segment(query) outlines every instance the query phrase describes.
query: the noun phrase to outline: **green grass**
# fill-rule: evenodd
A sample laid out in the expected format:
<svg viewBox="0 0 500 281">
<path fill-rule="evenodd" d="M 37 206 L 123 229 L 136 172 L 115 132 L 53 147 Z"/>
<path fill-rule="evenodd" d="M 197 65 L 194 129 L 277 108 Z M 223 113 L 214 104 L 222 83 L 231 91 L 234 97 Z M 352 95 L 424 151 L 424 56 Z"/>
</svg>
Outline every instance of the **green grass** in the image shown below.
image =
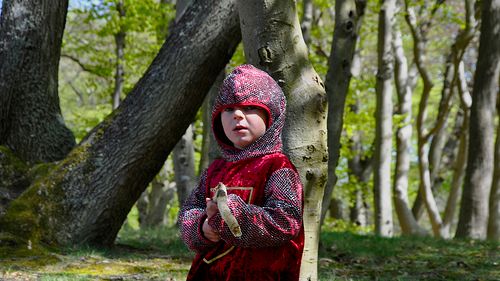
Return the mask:
<svg viewBox="0 0 500 281">
<path fill-rule="evenodd" d="M 320 280 L 327 280 L 337 279 L 342 280 L 500 280 L 500 248 L 498 243 L 458 240 L 443 240 L 431 238 L 411 237 L 385 238 L 369 235 L 358 235 L 347 232 L 324 232 L 321 237 L 320 268 Z"/>
<path fill-rule="evenodd" d="M 367 234 L 359 235 L 352 232 L 338 232 L 327 230 L 321 236 L 319 271 L 320 280 L 500 280 L 500 248 L 498 243 L 458 240 L 441 240 L 430 238 L 400 237 L 396 238 L 382 238 Z M 44 281 L 79 280 L 184 280 L 193 256 L 179 239 L 176 228 L 169 227 L 147 230 L 123 229 L 120 233 L 115 247 L 111 249 L 98 249 L 87 247 L 65 249 L 58 253 L 49 256 L 19 257 L 4 255 L 0 260 L 0 280 L 40 280 Z"/>
</svg>

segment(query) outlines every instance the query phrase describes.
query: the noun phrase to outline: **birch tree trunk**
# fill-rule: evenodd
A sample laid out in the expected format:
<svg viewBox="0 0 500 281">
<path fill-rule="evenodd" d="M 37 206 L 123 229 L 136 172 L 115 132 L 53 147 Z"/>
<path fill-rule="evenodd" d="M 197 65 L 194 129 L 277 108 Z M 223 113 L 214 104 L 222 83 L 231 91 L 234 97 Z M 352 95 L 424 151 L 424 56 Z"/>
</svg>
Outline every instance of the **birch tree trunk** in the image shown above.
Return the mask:
<svg viewBox="0 0 500 281">
<path fill-rule="evenodd" d="M 327 159 L 326 146 L 326 98 L 323 83 L 309 61 L 307 49 L 302 37 L 295 2 L 291 0 L 284 1 L 270 0 L 237 0 L 245 55 L 248 62 L 268 72 L 278 83 L 282 88 L 287 98 L 287 120 L 283 134 L 285 152 L 298 169 L 305 190 L 304 205 L 305 246 L 303 255 L 300 280 L 317 280 L 319 229 L 320 225 L 321 205 L 326 179 L 326 163 Z"/>
<path fill-rule="evenodd" d="M 467 161 L 468 153 L 467 149 L 469 140 L 468 129 L 469 131 L 469 118 L 471 102 L 472 99 L 467 88 L 464 71 L 464 65 L 462 61 L 459 66 L 458 77 L 458 87 L 460 96 L 462 113 L 462 123 L 459 140 L 459 146 L 456 159 L 453 168 L 454 170 L 449 194 L 444 213 L 442 229 L 445 238 L 449 238 L 453 221 L 461 194 Z"/>
<path fill-rule="evenodd" d="M 378 69 L 376 83 L 376 110 L 375 114 L 376 122 L 375 147 L 374 158 L 374 183 L 375 231 L 377 235 L 389 237 L 393 236 L 392 202 L 391 187 L 391 173 L 390 166 L 391 162 L 392 134 L 392 84 L 394 56 L 392 49 L 392 31 L 394 22 L 395 6 L 396 0 L 383 0 L 381 4 L 379 15 L 378 30 Z"/>
<path fill-rule="evenodd" d="M 497 133 L 495 149 L 494 174 L 492 187 L 490 195 L 489 217 L 488 226 L 487 239 L 494 241 L 500 241 L 500 120 L 498 125 L 497 123 Z M 500 118 L 500 101 L 497 100 L 497 114 Z"/>
<path fill-rule="evenodd" d="M 182 205 L 187 198 L 191 193 L 196 186 L 195 179 L 194 149 L 193 140 L 193 125 L 191 124 L 186 131 L 174 148 L 172 157 L 173 159 L 174 172 L 179 205 Z"/>
<path fill-rule="evenodd" d="M 352 76 L 351 69 L 359 31 L 361 24 L 361 18 L 364 12 L 366 5 L 366 1 L 344 0 L 335 1 L 335 26 L 331 50 L 328 63 L 329 66 L 325 81 L 327 97 L 328 97 L 328 115 L 327 119 L 328 133 L 328 180 L 322 204 L 322 222 L 326 214 L 337 179 L 335 172 L 338 162 L 340 151 L 340 142 L 343 125 L 345 102 L 349 87 L 350 80 Z"/>
<path fill-rule="evenodd" d="M 75 144 L 74 135 L 65 125 L 60 110 L 58 91 L 58 73 L 60 52 L 68 5 L 68 1 L 9 0 L 3 2 L 0 20 L 0 144 L 8 147 L 22 160 L 31 164 L 59 160 L 65 157 Z"/>
<path fill-rule="evenodd" d="M 494 158 L 494 128 L 496 112 L 495 106 L 498 93 L 500 66 L 500 21 L 500 0 L 486 0 L 481 2 L 481 20 L 479 55 L 474 79 L 469 134 L 470 138 L 469 145 L 469 154 L 462 197 L 459 220 L 455 237 L 482 239 L 486 238 L 487 232 L 489 204 L 487 204 L 493 180 Z"/>
<path fill-rule="evenodd" d="M 205 98 L 202 108 L 203 128 L 203 137 L 199 170 L 200 173 L 208 168 L 209 164 L 215 159 L 220 156 L 220 152 L 216 141 L 211 128 L 212 113 L 212 109 L 219 91 L 219 89 L 225 77 L 225 71 L 221 71 L 206 97 Z"/>
<path fill-rule="evenodd" d="M 420 18 L 417 22 L 414 10 L 410 7 L 411 1 L 405 0 L 406 21 L 410 28 L 413 39 L 413 46 L 414 60 L 419 73 L 423 81 L 423 87 L 421 99 L 417 116 L 417 130 L 419 163 L 420 181 L 418 194 L 413 206 L 412 211 L 417 220 L 420 218 L 423 213 L 424 206 L 427 208 L 435 234 L 439 227 L 441 218 L 436 218 L 436 215 L 440 215 L 432 193 L 432 184 L 429 165 L 428 153 L 426 153 L 428 143 L 434 132 L 429 132 L 425 129 L 424 125 L 427 115 L 427 103 L 430 92 L 433 87 L 433 83 L 426 65 L 426 49 L 427 35 L 432 25 L 433 17 L 440 6 L 445 1 L 436 0 L 435 4 L 430 9 L 428 1 L 424 1 L 421 5 L 418 13 Z M 436 126 L 435 128 L 441 128 Z"/>
<path fill-rule="evenodd" d="M 311 32 L 313 24 L 314 10 L 314 4 L 312 0 L 304 0 L 302 1 L 303 9 L 303 17 L 301 23 L 301 28 L 304 40 L 307 46 L 308 45 L 309 45 L 311 38 Z"/>
<path fill-rule="evenodd" d="M 124 77 L 124 64 L 123 66 L 124 58 L 124 54 L 126 35 L 122 22 L 125 20 L 126 13 L 124 5 L 123 0 L 121 0 L 116 3 L 116 7 L 118 14 L 119 19 L 118 21 L 120 26 L 118 32 L 114 35 L 116 47 L 115 48 L 116 61 L 115 64 L 115 86 L 113 91 L 112 100 L 112 108 L 115 109 L 119 106 L 121 99 L 121 95 L 123 91 Z"/>
<path fill-rule="evenodd" d="M 25 192 L 10 204 L 5 215 L 0 218 L 0 229 L 14 233 L 24 238 L 59 245 L 69 245 L 87 243 L 105 245 L 112 244 L 131 207 L 163 165 L 168 154 L 185 131 L 218 73 L 223 69 L 240 40 L 239 24 L 234 1 L 195 0 L 175 27 L 144 75 L 116 110 L 88 134 L 82 142 L 62 161 L 53 167 L 48 175 L 39 179 Z"/>
<path fill-rule="evenodd" d="M 403 235 L 420 235 L 425 234 L 424 230 L 420 228 L 409 206 L 408 197 L 408 176 L 410 168 L 410 155 L 412 128 L 412 90 L 410 86 L 410 78 L 408 74 L 408 66 L 399 29 L 395 28 L 393 43 L 392 42 L 395 58 L 395 80 L 396 90 L 398 97 L 398 101 L 397 114 L 403 116 L 402 125 L 397 129 L 396 138 L 396 163 L 394 177 L 393 193 L 394 199 L 394 205 L 401 229 Z"/>
<path fill-rule="evenodd" d="M 426 153 L 427 144 L 431 134 L 425 130 L 425 122 L 427 114 L 427 106 L 429 97 L 433 84 L 429 73 L 425 66 L 425 41 L 423 36 L 426 33 L 422 31 L 422 27 L 418 27 L 413 9 L 409 5 L 409 1 L 405 1 L 406 14 L 405 18 L 411 31 L 413 39 L 413 45 L 414 59 L 420 74 L 423 81 L 423 88 L 416 122 L 417 132 L 417 150 L 419 162 L 419 172 L 420 180 L 419 193 L 422 197 L 428 212 L 434 235 L 438 237 L 442 237 L 442 222 L 436 202 L 432 192 L 428 156 Z"/>
<path fill-rule="evenodd" d="M 452 90 L 455 85 L 458 90 L 460 101 L 460 107 L 462 111 L 462 122 L 460 132 L 458 153 L 453 167 L 454 168 L 450 191 L 443 216 L 442 233 L 448 239 L 451 235 L 451 229 L 456 210 L 461 194 L 463 181 L 467 162 L 469 137 L 468 133 L 470 116 L 470 107 L 472 101 L 465 76 L 464 64 L 462 59 L 466 49 L 473 38 L 475 34 L 477 23 L 475 16 L 474 0 L 465 0 L 465 6 L 466 10 L 465 19 L 466 24 L 464 29 L 458 35 L 452 47 L 450 64 L 452 64 L 453 76 L 449 86 Z"/>
</svg>

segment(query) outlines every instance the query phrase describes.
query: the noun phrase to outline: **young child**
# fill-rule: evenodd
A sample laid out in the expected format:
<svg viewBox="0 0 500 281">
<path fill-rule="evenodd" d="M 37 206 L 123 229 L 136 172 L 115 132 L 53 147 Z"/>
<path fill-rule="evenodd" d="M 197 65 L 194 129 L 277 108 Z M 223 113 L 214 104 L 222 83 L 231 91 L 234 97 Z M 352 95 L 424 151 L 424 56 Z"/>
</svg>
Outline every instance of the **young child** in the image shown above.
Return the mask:
<svg viewBox="0 0 500 281">
<path fill-rule="evenodd" d="M 182 238 L 189 248 L 197 252 L 186 280 L 250 280 L 254 281 L 271 280 L 298 280 L 304 241 L 304 234 L 302 222 L 302 185 L 295 167 L 282 152 L 281 132 L 284 124 L 286 103 L 282 90 L 268 74 L 250 65 L 241 65 L 233 70 L 223 82 L 212 112 L 212 129 L 222 152 L 223 159 L 216 159 L 202 175 L 198 186 L 193 192 L 180 211 L 178 221 Z M 211 199 L 214 195 L 214 189 L 220 181 L 227 186 L 227 204 L 241 227 L 242 237 L 235 237 L 221 217 L 216 204 Z"/>
</svg>

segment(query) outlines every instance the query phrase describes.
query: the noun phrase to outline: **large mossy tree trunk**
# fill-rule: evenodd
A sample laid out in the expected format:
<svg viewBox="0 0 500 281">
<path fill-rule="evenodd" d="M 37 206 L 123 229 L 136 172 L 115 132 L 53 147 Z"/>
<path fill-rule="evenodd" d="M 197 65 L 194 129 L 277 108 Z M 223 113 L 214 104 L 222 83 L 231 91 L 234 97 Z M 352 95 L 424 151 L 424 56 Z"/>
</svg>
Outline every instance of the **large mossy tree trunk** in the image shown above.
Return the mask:
<svg viewBox="0 0 500 281">
<path fill-rule="evenodd" d="M 283 133 L 284 147 L 285 152 L 298 169 L 305 191 L 304 206 L 305 245 L 300 280 L 317 280 L 319 229 L 320 224 L 321 206 L 326 179 L 326 164 L 327 160 L 326 143 L 326 102 L 325 91 L 320 78 L 309 61 L 307 49 L 302 36 L 296 8 L 295 1 L 257 0 L 238 0 L 238 5 L 245 56 L 248 62 L 268 72 L 278 83 L 282 88 L 287 98 L 287 119 Z"/>
<path fill-rule="evenodd" d="M 7 0 L 3 2 L 0 20 L 0 144 L 9 147 L 21 160 L 32 163 L 48 162 L 63 159 L 76 144 L 72 133 L 64 124 L 59 105 L 58 88 L 58 71 L 60 52 L 68 5 L 68 1 Z"/>
<path fill-rule="evenodd" d="M 80 144 L 45 177 L 33 183 L 29 189 L 10 204 L 6 214 L 0 220 L 0 229 L 21 235 L 27 239 L 60 245 L 69 245 L 86 243 L 105 245 L 112 244 L 131 207 L 163 165 L 167 156 L 192 121 L 207 92 L 232 55 L 240 39 L 239 23 L 234 1 L 196 0 L 174 28 L 154 60 L 144 75 L 116 110 L 88 134 Z"/>
<path fill-rule="evenodd" d="M 483 239 L 487 236 L 489 196 L 493 180 L 494 164 L 494 128 L 496 112 L 496 102 L 498 94 L 500 69 L 500 27 L 500 0 L 486 0 L 481 2 L 481 21 L 479 54 L 475 73 L 470 116 L 469 137 L 469 154 L 464 182 L 459 219 L 456 232 L 457 237 L 466 238 Z"/>
</svg>

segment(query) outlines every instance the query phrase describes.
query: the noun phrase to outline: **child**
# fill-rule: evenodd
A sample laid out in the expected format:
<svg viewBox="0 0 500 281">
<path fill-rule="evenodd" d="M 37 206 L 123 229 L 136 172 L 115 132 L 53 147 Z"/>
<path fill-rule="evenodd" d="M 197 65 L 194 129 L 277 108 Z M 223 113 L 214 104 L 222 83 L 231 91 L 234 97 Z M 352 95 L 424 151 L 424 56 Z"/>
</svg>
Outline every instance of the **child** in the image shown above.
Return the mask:
<svg viewBox="0 0 500 281">
<path fill-rule="evenodd" d="M 212 130 L 222 152 L 223 159 L 216 159 L 202 175 L 198 186 L 187 200 L 180 212 L 178 221 L 182 238 L 189 248 L 197 252 L 186 280 L 251 280 L 255 281 L 270 280 L 298 280 L 304 241 L 304 235 L 302 223 L 302 185 L 295 167 L 282 152 L 281 132 L 284 124 L 286 102 L 282 91 L 275 81 L 266 73 L 250 65 L 243 65 L 234 69 L 223 82 L 212 112 Z M 227 204 L 241 227 L 242 237 L 235 237 L 221 217 L 216 204 L 211 199 L 219 182 L 227 186 Z"/>
</svg>

